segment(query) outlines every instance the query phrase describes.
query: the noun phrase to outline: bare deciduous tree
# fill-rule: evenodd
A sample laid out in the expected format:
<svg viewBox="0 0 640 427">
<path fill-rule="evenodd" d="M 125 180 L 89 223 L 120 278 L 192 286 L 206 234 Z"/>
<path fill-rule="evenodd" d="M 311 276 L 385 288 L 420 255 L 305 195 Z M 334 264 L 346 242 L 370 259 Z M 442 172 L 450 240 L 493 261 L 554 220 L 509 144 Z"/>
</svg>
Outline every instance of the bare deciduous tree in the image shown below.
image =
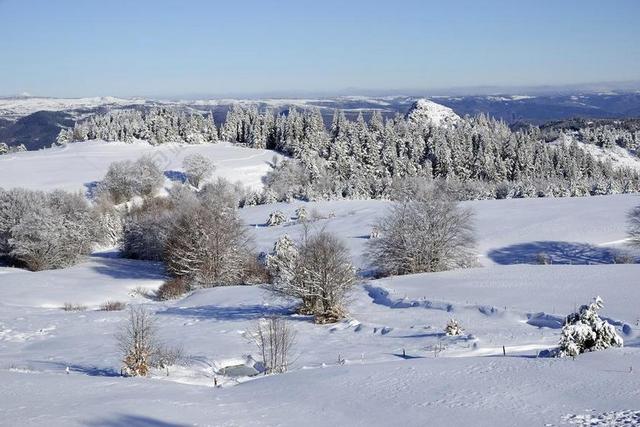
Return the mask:
<svg viewBox="0 0 640 427">
<path fill-rule="evenodd" d="M 161 187 L 164 181 L 164 177 L 163 173 L 155 162 L 149 157 L 143 157 L 134 162 L 129 160 L 114 162 L 110 165 L 106 175 L 99 186 L 99 192 L 106 192 L 110 196 L 114 203 L 119 204 L 128 200 L 135 196 L 151 196 Z"/>
<path fill-rule="evenodd" d="M 202 154 L 196 153 L 185 157 L 183 161 L 183 168 L 190 184 L 197 188 L 199 187 L 202 181 L 210 177 L 215 169 L 213 162 Z"/>
<path fill-rule="evenodd" d="M 125 257 L 136 259 L 151 260 L 162 260 L 165 245 L 176 216 L 176 206 L 173 200 L 168 198 L 149 198 L 141 205 L 132 207 L 127 214 L 123 222 L 122 250 Z"/>
<path fill-rule="evenodd" d="M 389 213 L 376 224 L 380 237 L 369 241 L 369 256 L 382 275 L 397 275 L 448 270 L 453 268 L 468 267 L 475 264 L 474 247 L 475 243 L 472 211 L 458 207 L 458 203 L 441 192 L 430 191 L 419 195 L 414 199 L 406 199 L 393 205 Z"/>
<path fill-rule="evenodd" d="M 298 245 L 293 247 L 290 240 L 282 239 L 276 243 L 274 254 L 268 259 L 269 267 L 273 276 L 273 283 L 266 285 L 271 290 L 282 295 L 300 298 L 302 302 L 299 311 L 306 314 L 313 314 L 317 323 L 327 323 L 334 322 L 344 317 L 345 313 L 344 303 L 348 293 L 356 282 L 355 270 L 349 260 L 351 256 L 345 245 L 335 236 L 326 232 L 321 232 L 307 237 Z"/>
<path fill-rule="evenodd" d="M 164 257 L 169 272 L 176 277 L 185 277 L 194 284 L 202 286 L 236 285 L 241 284 L 247 257 L 252 253 L 250 246 L 250 238 L 244 225 L 235 210 L 218 203 L 214 204 L 194 206 L 182 213 L 174 223 L 165 246 Z"/>
<path fill-rule="evenodd" d="M 273 316 L 268 318 L 259 320 L 256 324 L 251 334 L 253 340 L 258 348 L 266 374 L 286 372 L 288 368 L 291 350 L 295 343 L 295 331 L 284 318 Z"/>
<path fill-rule="evenodd" d="M 124 365 L 125 373 L 130 376 L 146 376 L 152 364 L 152 360 L 157 349 L 156 334 L 156 328 L 150 313 L 141 306 L 132 306 L 129 310 L 129 316 L 126 324 L 123 330 L 115 336 L 123 357 L 122 361 Z"/>
<path fill-rule="evenodd" d="M 630 237 L 634 244 L 640 245 L 640 206 L 637 206 L 630 211 L 628 215 L 628 233 Z"/>
<path fill-rule="evenodd" d="M 4 254 L 34 271 L 67 267 L 77 262 L 81 256 L 88 254 L 91 250 L 93 242 L 97 240 L 97 226 L 87 202 L 81 195 L 57 191 L 49 193 L 19 189 L 0 194 L 0 254 Z"/>
</svg>

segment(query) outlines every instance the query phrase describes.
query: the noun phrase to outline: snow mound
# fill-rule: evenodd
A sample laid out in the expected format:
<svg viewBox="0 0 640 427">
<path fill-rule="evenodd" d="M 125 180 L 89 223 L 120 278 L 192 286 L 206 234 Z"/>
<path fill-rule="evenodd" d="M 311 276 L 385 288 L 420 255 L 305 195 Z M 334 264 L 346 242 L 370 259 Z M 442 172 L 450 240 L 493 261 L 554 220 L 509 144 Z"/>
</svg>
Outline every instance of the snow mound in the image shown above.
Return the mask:
<svg viewBox="0 0 640 427">
<path fill-rule="evenodd" d="M 413 122 L 422 123 L 427 123 L 433 126 L 439 127 L 446 126 L 450 126 L 455 124 L 461 120 L 459 116 L 450 108 L 426 99 L 418 99 L 413 105 L 407 114 L 407 118 Z"/>
</svg>

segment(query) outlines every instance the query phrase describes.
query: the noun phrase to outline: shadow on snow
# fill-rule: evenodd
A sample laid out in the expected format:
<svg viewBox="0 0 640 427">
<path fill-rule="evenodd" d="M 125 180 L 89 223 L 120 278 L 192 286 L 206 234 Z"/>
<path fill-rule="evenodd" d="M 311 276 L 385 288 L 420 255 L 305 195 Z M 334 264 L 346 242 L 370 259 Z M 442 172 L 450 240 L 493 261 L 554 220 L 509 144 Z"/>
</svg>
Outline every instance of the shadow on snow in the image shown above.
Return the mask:
<svg viewBox="0 0 640 427">
<path fill-rule="evenodd" d="M 593 264 L 611 264 L 616 262 L 616 257 L 621 254 L 621 251 L 611 248 L 600 247 L 583 243 L 555 241 L 538 241 L 513 245 L 498 249 L 494 249 L 488 253 L 489 258 L 498 264 L 504 265 L 517 264 L 538 264 L 542 263 L 557 264 L 588 265 Z"/>
<path fill-rule="evenodd" d="M 166 315 L 181 316 L 200 319 L 221 320 L 252 320 L 270 316 L 290 315 L 294 313 L 295 306 L 273 306 L 267 305 L 253 304 L 251 305 L 227 306 L 221 306 L 211 305 L 191 307 L 171 307 L 156 313 L 159 315 Z M 301 320 L 309 320 L 304 316 L 297 316 L 291 318 Z"/>
<path fill-rule="evenodd" d="M 144 416 L 134 415 L 119 415 L 112 419 L 103 419 L 94 421 L 90 421 L 84 424 L 88 426 L 105 427 L 118 427 L 122 426 L 137 427 L 179 427 L 186 426 L 186 424 L 180 424 L 167 422 L 157 419 Z"/>
</svg>

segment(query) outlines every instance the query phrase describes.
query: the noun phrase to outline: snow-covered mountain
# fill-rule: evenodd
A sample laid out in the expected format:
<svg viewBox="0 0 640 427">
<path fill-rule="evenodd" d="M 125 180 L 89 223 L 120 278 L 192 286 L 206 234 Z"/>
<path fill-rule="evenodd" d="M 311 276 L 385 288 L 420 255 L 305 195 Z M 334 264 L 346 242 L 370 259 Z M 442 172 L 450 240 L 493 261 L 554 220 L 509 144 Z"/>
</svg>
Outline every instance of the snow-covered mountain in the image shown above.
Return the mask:
<svg viewBox="0 0 640 427">
<path fill-rule="evenodd" d="M 450 108 L 426 99 L 418 99 L 407 113 L 407 118 L 415 122 L 419 122 L 428 123 L 434 126 L 450 126 L 455 124 L 460 121 L 460 117 Z"/>
<path fill-rule="evenodd" d="M 140 98 L 120 98 L 108 96 L 104 97 L 72 98 L 60 98 L 38 97 L 22 96 L 18 97 L 0 98 L 0 117 L 14 120 L 27 115 L 40 111 L 59 111 L 82 110 L 93 109 L 101 107 L 120 107 L 146 104 L 147 100 Z"/>
</svg>

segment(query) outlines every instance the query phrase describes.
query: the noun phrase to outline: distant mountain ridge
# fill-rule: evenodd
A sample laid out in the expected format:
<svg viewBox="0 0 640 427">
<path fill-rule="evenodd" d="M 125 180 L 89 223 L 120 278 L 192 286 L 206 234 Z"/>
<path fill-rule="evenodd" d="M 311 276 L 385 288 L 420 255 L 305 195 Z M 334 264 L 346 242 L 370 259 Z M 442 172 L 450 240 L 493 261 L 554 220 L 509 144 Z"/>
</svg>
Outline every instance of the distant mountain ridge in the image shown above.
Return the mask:
<svg viewBox="0 0 640 427">
<path fill-rule="evenodd" d="M 73 126 L 74 122 L 90 115 L 114 109 L 147 108 L 158 106 L 190 109 L 201 112 L 211 112 L 217 124 L 223 123 L 232 104 L 238 103 L 255 105 L 260 109 L 270 108 L 280 113 L 286 113 L 292 108 L 319 108 L 326 125 L 330 123 L 335 108 L 343 110 L 348 118 L 353 119 L 361 113 L 367 120 L 376 110 L 386 117 L 408 114 L 415 110 L 433 117 L 437 121 L 454 122 L 455 118 L 482 113 L 514 125 L 523 124 L 542 124 L 547 122 L 577 118 L 590 119 L 619 119 L 640 117 L 640 92 L 581 93 L 547 95 L 503 94 L 475 96 L 432 96 L 426 102 L 423 96 L 385 96 L 379 97 L 357 96 L 343 96 L 331 98 L 286 98 L 240 99 L 165 100 L 138 98 L 99 97 L 81 98 L 49 98 L 25 96 L 0 98 L 0 141 L 12 146 L 23 144 L 30 150 L 51 146 L 60 130 Z"/>
</svg>

